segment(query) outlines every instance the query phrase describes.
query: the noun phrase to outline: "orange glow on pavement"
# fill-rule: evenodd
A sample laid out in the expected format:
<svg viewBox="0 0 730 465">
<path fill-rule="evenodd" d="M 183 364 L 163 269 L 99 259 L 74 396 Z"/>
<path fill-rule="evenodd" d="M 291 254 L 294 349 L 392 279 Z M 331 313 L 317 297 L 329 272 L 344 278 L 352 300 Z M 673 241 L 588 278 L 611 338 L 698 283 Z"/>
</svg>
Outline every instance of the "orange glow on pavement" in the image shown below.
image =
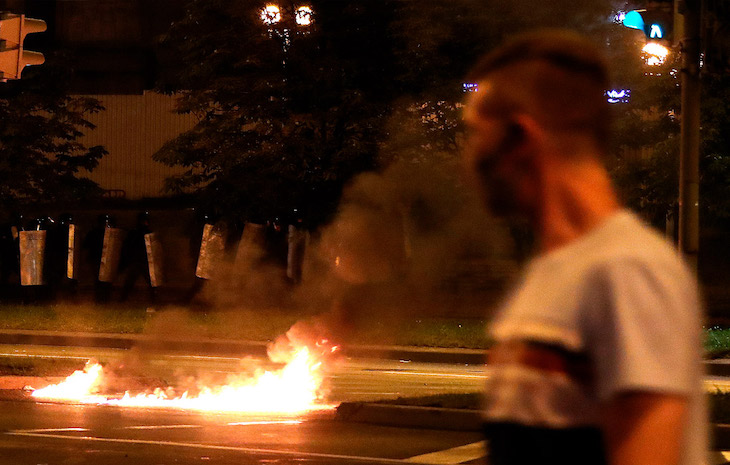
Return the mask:
<svg viewBox="0 0 730 465">
<path fill-rule="evenodd" d="M 32 395 L 35 399 L 66 401 L 90 404 L 126 407 L 169 408 L 199 411 L 280 414 L 296 414 L 334 408 L 323 403 L 322 382 L 322 361 L 305 346 L 293 350 L 286 365 L 278 371 L 261 370 L 253 376 L 233 376 L 226 384 L 217 386 L 199 386 L 195 395 L 188 392 L 177 393 L 171 388 L 157 388 L 141 393 L 125 392 L 122 397 L 108 397 L 99 392 L 104 383 L 103 367 L 97 363 L 89 361 L 83 371 L 77 371 L 60 383 L 32 391 Z M 336 346 L 325 350 L 330 353 L 336 351 Z"/>
</svg>

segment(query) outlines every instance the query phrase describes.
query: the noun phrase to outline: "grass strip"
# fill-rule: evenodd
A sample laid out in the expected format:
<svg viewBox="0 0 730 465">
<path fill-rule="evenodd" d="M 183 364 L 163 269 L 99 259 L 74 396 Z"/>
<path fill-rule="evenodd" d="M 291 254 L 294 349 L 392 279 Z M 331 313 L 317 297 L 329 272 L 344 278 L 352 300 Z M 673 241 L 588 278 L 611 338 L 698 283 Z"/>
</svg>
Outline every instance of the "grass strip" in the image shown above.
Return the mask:
<svg viewBox="0 0 730 465">
<path fill-rule="evenodd" d="M 240 308 L 233 310 L 199 311 L 171 307 L 149 312 L 146 306 L 117 304 L 99 305 L 84 304 L 78 305 L 61 304 L 55 305 L 18 305 L 0 304 L 0 329 L 23 330 L 49 330 L 65 332 L 87 332 L 121 334 L 145 334 L 178 337 L 182 336 L 261 341 L 273 341 L 296 323 L 303 320 L 316 320 L 317 315 L 297 310 L 271 308 L 261 309 Z M 340 336 L 353 344 L 388 344 L 412 346 L 453 348 L 457 347 L 478 349 L 488 347 L 484 321 L 471 319 L 411 317 L 390 318 L 386 321 L 373 316 L 368 318 L 361 318 L 344 334 L 330 334 L 326 336 L 336 339 Z"/>
<path fill-rule="evenodd" d="M 65 377 L 77 370 L 83 369 L 85 362 L 71 359 L 55 358 L 42 358 L 44 359 L 25 357 L 0 357 L 0 375 L 5 376 L 28 376 L 49 377 L 56 376 Z"/>
</svg>

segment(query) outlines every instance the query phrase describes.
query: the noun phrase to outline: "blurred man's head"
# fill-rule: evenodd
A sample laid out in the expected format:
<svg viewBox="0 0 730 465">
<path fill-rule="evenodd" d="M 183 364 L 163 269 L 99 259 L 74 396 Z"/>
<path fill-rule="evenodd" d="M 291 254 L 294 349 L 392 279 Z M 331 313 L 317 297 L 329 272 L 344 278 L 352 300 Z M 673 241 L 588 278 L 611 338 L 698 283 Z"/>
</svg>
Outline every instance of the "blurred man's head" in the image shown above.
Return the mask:
<svg viewBox="0 0 730 465">
<path fill-rule="evenodd" d="M 530 214 L 540 190 L 536 172 L 541 154 L 547 149 L 566 158 L 587 154 L 601 155 L 609 126 L 608 105 L 604 95 L 607 84 L 607 71 L 600 52 L 593 44 L 575 33 L 564 31 L 544 31 L 518 37 L 495 50 L 480 60 L 470 74 L 469 81 L 478 83 L 478 91 L 470 95 L 465 112 L 465 120 L 470 131 L 466 162 L 484 189 L 490 206 L 497 215 L 515 212 Z"/>
</svg>

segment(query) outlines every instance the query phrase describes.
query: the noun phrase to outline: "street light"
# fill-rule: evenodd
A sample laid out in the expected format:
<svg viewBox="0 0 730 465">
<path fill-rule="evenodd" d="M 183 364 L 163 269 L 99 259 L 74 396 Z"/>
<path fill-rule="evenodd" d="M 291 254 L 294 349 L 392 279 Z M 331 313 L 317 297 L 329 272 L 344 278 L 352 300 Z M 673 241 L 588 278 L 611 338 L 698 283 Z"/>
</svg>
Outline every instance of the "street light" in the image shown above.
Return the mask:
<svg viewBox="0 0 730 465">
<path fill-rule="evenodd" d="M 313 12 L 309 6 L 301 6 L 296 9 L 295 17 L 296 23 L 301 26 L 307 26 L 311 25 Z"/>
<path fill-rule="evenodd" d="M 281 21 L 281 15 L 280 10 L 278 6 L 273 4 L 269 4 L 264 7 L 261 11 L 261 19 L 263 23 L 270 26 L 277 23 Z"/>
<path fill-rule="evenodd" d="M 286 16 L 282 16 L 282 11 L 278 5 L 271 3 L 262 8 L 260 12 L 260 19 L 268 27 L 269 37 L 277 36 L 281 39 L 284 52 L 287 52 L 291 43 L 290 28 L 291 19 L 287 20 Z M 300 5 L 294 11 L 294 21 L 296 25 L 302 28 L 307 28 L 312 25 L 313 19 L 313 11 L 311 7 L 307 5 Z M 310 31 L 296 31 L 296 34 L 308 34 Z"/>
<path fill-rule="evenodd" d="M 282 12 L 279 6 L 275 4 L 268 4 L 260 11 L 260 16 L 261 20 L 265 25 L 270 26 L 282 22 Z M 301 5 L 296 8 L 294 12 L 294 17 L 295 23 L 299 26 L 310 26 L 313 21 L 313 11 L 311 7 L 307 5 Z"/>
<path fill-rule="evenodd" d="M 663 45 L 656 42 L 647 42 L 642 49 L 643 54 L 647 65 L 652 66 L 659 66 L 663 64 L 666 60 L 669 54 L 669 49 Z"/>
</svg>

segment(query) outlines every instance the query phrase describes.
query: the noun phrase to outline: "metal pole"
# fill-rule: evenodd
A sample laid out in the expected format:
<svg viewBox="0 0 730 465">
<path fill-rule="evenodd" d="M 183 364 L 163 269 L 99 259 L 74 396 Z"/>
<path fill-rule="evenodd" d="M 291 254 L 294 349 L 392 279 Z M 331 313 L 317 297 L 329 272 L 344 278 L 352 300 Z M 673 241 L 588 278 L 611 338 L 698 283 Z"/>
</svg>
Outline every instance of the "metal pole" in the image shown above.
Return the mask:
<svg viewBox="0 0 730 465">
<path fill-rule="evenodd" d="M 699 247 L 699 153 L 700 141 L 699 137 L 700 127 L 700 38 L 701 0 L 684 0 L 681 11 L 683 18 L 684 34 L 681 40 L 682 63 L 681 98 L 681 128 L 679 190 L 679 249 L 684 255 L 689 264 L 696 270 Z"/>
</svg>

